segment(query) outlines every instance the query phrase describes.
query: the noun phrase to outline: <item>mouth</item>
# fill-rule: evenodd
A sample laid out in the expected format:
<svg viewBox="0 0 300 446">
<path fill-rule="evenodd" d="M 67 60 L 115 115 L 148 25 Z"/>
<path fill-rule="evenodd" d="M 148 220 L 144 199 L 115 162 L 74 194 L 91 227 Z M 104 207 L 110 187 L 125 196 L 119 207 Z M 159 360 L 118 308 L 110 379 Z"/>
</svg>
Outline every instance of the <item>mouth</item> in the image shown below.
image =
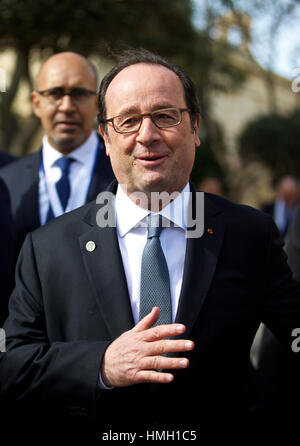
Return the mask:
<svg viewBox="0 0 300 446">
<path fill-rule="evenodd" d="M 148 154 L 140 156 L 139 156 L 135 159 L 140 163 L 145 166 L 155 166 L 161 164 L 167 157 L 168 156 L 164 154 L 160 154 L 154 153 L 152 154 Z"/>
<path fill-rule="evenodd" d="M 79 126 L 79 123 L 75 121 L 59 121 L 54 124 L 57 126 L 59 126 L 65 128 L 74 128 Z"/>
</svg>

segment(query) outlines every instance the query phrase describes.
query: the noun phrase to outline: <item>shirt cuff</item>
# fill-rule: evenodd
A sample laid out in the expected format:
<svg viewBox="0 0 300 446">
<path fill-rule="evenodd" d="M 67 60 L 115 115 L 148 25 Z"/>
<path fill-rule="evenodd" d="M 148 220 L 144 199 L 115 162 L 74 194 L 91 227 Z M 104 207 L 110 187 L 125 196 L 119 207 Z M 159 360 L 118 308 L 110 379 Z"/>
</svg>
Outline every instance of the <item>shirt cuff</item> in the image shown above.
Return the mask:
<svg viewBox="0 0 300 446">
<path fill-rule="evenodd" d="M 98 385 L 101 390 L 110 390 L 114 388 L 115 387 L 109 387 L 104 384 L 101 374 L 101 372 L 99 372 L 99 374 Z"/>
</svg>

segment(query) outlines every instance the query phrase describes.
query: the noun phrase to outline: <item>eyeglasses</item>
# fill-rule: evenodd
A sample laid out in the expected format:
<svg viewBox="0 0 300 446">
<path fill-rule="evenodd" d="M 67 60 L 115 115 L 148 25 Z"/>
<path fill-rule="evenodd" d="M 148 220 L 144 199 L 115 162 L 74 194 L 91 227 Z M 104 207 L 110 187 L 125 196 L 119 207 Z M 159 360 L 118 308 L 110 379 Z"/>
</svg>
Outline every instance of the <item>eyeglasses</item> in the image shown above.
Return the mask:
<svg viewBox="0 0 300 446">
<path fill-rule="evenodd" d="M 56 88 L 52 88 L 41 91 L 37 90 L 37 93 L 41 95 L 52 104 L 59 105 L 61 104 L 64 96 L 69 95 L 73 103 L 77 104 L 81 104 L 85 103 L 89 100 L 91 95 L 94 95 L 98 92 L 82 88 L 74 88 L 67 92 L 62 88 L 58 87 Z"/>
<path fill-rule="evenodd" d="M 102 122 L 112 122 L 114 130 L 118 133 L 131 133 L 139 131 L 142 121 L 145 116 L 149 116 L 156 127 L 161 128 L 167 128 L 176 126 L 180 124 L 182 120 L 182 112 L 187 111 L 189 112 L 190 110 L 186 108 L 165 108 L 142 114 L 135 113 L 119 115 L 105 120 Z"/>
</svg>

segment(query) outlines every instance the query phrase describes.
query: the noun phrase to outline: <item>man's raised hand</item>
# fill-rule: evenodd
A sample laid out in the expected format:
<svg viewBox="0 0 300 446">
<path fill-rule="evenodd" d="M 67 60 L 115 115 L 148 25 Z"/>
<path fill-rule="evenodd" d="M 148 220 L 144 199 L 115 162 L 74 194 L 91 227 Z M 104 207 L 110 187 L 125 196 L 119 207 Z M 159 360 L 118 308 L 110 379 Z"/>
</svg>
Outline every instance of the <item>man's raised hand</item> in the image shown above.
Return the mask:
<svg viewBox="0 0 300 446">
<path fill-rule="evenodd" d="M 193 350 L 194 346 L 193 342 L 189 340 L 179 339 L 164 339 L 184 334 L 186 328 L 184 325 L 175 323 L 166 325 L 153 326 L 159 317 L 159 308 L 154 307 L 151 312 L 147 315 L 132 329 L 124 333 L 109 345 L 104 355 L 101 370 L 101 374 L 104 384 L 110 387 L 122 387 L 142 383 L 170 383 L 175 378 L 172 373 L 160 371 L 164 369 L 182 369 L 188 367 L 189 363 L 188 358 L 161 356 L 173 352 L 183 352 Z"/>
</svg>

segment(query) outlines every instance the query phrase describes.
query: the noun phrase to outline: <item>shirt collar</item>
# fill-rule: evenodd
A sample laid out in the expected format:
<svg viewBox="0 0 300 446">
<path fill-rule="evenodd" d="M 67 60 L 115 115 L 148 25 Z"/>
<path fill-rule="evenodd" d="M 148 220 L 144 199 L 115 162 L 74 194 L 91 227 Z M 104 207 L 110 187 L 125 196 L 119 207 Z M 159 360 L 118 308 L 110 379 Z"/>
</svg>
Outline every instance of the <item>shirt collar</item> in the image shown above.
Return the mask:
<svg viewBox="0 0 300 446">
<path fill-rule="evenodd" d="M 141 221 L 144 220 L 149 213 L 149 210 L 136 205 L 128 196 L 118 184 L 115 204 L 117 228 L 119 236 L 123 237 L 131 230 L 135 227 L 138 226 Z M 188 210 L 190 186 L 188 182 L 185 187 L 174 200 L 162 209 L 159 213 L 164 217 L 173 222 L 175 226 L 178 226 L 185 230 L 187 229 L 186 223 L 188 214 Z"/>
<path fill-rule="evenodd" d="M 98 141 L 97 136 L 95 131 L 93 130 L 87 140 L 80 146 L 73 151 L 72 151 L 70 156 L 82 164 L 88 167 L 91 164 L 93 164 Z M 43 140 L 43 160 L 45 171 L 53 167 L 56 161 L 63 156 L 62 153 L 57 150 L 49 143 L 47 135 L 44 135 Z"/>
</svg>

